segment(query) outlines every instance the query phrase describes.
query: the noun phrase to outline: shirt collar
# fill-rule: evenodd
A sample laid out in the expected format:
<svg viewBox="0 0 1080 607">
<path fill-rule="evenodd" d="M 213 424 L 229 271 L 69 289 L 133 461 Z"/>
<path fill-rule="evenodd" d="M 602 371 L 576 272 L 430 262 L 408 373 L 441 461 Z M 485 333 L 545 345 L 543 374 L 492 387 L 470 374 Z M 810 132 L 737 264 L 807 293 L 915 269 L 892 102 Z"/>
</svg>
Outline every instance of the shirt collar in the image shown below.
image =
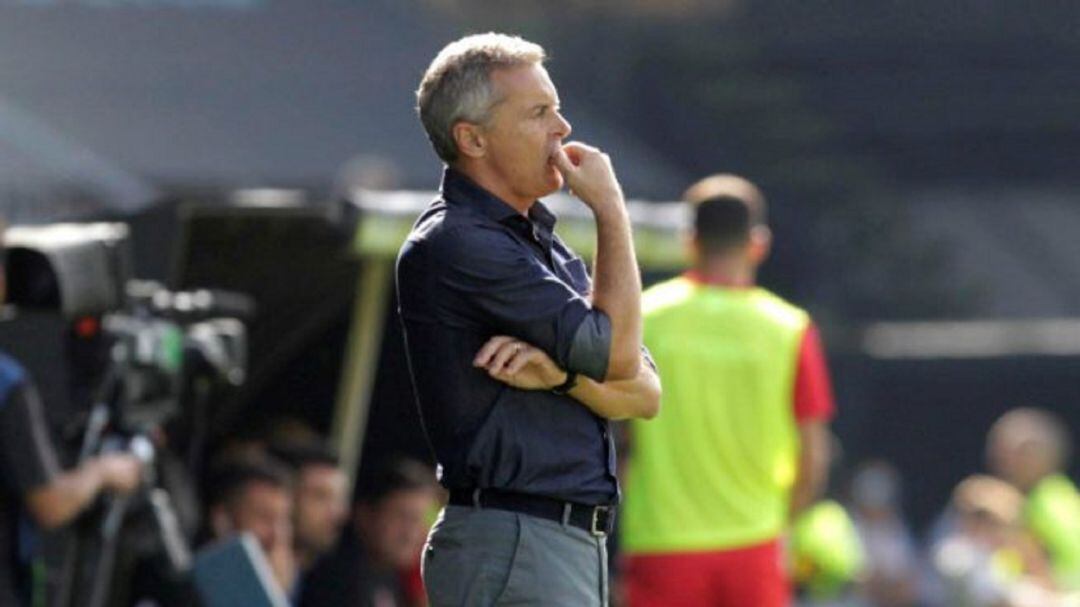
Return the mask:
<svg viewBox="0 0 1080 607">
<path fill-rule="evenodd" d="M 755 285 L 751 283 L 742 283 L 731 280 L 714 279 L 710 279 L 694 269 L 689 269 L 682 274 L 684 278 L 698 285 L 705 286 L 719 287 L 737 290 L 749 290 L 755 288 Z"/>
<path fill-rule="evenodd" d="M 511 217 L 520 215 L 515 209 L 496 196 L 487 191 L 463 174 L 448 166 L 444 171 L 442 182 L 440 189 L 443 197 L 448 203 L 460 204 L 470 206 L 496 222 L 501 222 Z"/>
<path fill-rule="evenodd" d="M 530 207 L 528 214 L 531 221 L 548 233 L 553 232 L 557 219 L 556 215 L 539 200 Z"/>
<path fill-rule="evenodd" d="M 501 199 L 484 189 L 466 176 L 453 168 L 447 167 L 444 172 L 440 189 L 443 199 L 449 203 L 467 205 L 477 210 L 494 221 L 504 223 L 516 217 L 526 219 L 518 211 Z M 548 232 L 553 231 L 557 218 L 541 201 L 536 201 L 528 210 L 528 219 Z"/>
</svg>

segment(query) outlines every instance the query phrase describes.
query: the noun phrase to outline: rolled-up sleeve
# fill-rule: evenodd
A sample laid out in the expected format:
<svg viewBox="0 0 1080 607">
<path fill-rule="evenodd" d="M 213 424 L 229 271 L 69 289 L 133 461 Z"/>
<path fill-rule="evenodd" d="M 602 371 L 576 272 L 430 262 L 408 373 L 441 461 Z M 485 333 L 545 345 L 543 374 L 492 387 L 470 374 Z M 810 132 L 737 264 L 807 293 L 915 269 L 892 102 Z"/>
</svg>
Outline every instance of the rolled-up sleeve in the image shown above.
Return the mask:
<svg viewBox="0 0 1080 607">
<path fill-rule="evenodd" d="M 612 333 L 610 320 L 602 311 L 594 310 L 590 314 L 585 316 L 573 337 L 567 357 L 567 363 L 563 368 L 575 371 L 598 381 L 603 381 L 606 374 L 609 360 L 611 339 Z"/>
<path fill-rule="evenodd" d="M 494 227 L 472 225 L 449 231 L 432 244 L 433 264 L 439 274 L 439 281 L 454 297 L 443 303 L 449 313 L 487 324 L 494 334 L 506 334 L 523 340 L 544 350 L 562 368 L 602 381 L 607 372 L 612 334 L 610 319 L 601 311 L 593 308 L 587 298 L 565 282 L 509 235 Z"/>
</svg>

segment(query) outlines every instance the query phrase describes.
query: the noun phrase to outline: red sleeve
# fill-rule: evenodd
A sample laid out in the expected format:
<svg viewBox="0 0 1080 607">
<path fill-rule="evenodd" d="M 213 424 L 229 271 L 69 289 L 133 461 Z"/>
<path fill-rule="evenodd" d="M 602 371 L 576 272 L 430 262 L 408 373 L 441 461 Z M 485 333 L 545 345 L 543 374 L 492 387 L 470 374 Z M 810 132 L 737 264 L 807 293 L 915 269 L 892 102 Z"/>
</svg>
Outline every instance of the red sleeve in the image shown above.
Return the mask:
<svg viewBox="0 0 1080 607">
<path fill-rule="evenodd" d="M 425 588 L 421 574 L 420 561 L 421 556 L 419 554 L 414 561 L 414 564 L 407 569 L 398 571 L 399 582 L 405 599 L 405 604 L 414 607 L 423 607 L 428 605 Z"/>
<path fill-rule="evenodd" d="M 826 359 L 819 332 L 815 324 L 811 322 L 805 331 L 800 348 L 795 381 L 794 408 L 796 420 L 802 422 L 814 420 L 829 421 L 835 413 L 834 397 Z"/>
</svg>

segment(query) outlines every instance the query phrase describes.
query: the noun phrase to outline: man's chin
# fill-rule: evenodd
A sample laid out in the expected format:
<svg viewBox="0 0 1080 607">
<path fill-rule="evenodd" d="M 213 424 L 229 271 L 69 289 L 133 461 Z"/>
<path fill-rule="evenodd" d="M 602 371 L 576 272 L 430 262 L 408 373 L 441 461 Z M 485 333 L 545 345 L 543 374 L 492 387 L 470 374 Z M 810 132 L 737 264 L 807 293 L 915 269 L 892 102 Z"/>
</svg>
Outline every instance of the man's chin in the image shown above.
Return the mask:
<svg viewBox="0 0 1080 607">
<path fill-rule="evenodd" d="M 551 166 L 550 171 L 542 175 L 534 182 L 530 186 L 530 196 L 535 199 L 543 198 L 551 195 L 561 190 L 564 184 L 564 180 L 561 174 Z"/>
</svg>

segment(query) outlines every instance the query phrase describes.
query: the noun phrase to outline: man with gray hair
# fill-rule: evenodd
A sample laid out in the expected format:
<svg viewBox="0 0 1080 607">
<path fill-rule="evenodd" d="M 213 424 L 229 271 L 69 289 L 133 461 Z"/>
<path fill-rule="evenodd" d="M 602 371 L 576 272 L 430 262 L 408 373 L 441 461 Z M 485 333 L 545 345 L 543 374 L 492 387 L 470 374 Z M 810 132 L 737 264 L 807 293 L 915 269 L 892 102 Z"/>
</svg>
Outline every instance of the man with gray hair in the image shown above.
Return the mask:
<svg viewBox="0 0 1080 607">
<path fill-rule="evenodd" d="M 432 529 L 423 557 L 423 577 L 432 606 L 517 604 L 604 605 L 607 601 L 605 536 L 610 533 L 619 492 L 609 419 L 655 416 L 659 407 L 659 381 L 641 345 L 640 282 L 624 200 L 608 156 L 581 143 L 562 144 L 572 129 L 561 114 L 557 92 L 543 66 L 544 49 L 519 38 L 496 34 L 469 36 L 444 47 L 429 67 L 418 89 L 418 113 L 437 154 L 446 164 L 439 198 L 420 216 L 400 253 L 397 266 L 398 296 L 412 378 L 424 427 L 439 464 L 439 480 L 450 492 L 450 503 Z M 555 217 L 539 200 L 566 185 L 593 212 L 597 228 L 597 253 L 592 281 L 581 259 L 554 234 Z"/>
</svg>

